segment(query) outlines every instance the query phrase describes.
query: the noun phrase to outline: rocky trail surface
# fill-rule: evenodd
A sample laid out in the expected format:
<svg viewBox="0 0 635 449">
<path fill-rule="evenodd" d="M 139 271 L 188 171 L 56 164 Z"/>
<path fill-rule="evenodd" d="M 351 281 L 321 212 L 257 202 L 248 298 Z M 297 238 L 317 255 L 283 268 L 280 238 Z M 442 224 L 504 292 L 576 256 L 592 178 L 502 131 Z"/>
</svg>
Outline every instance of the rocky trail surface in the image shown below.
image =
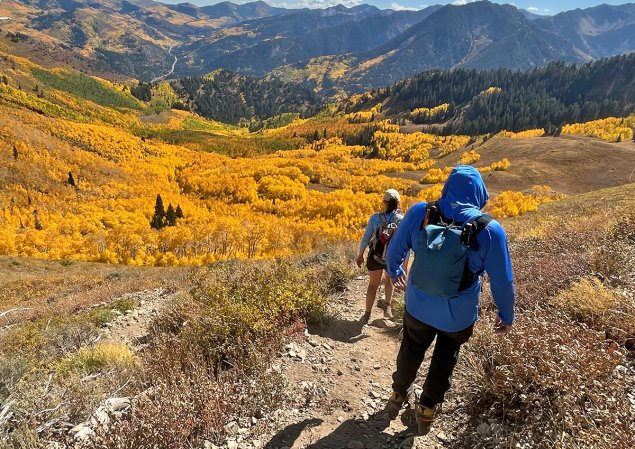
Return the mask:
<svg viewBox="0 0 635 449">
<path fill-rule="evenodd" d="M 147 343 L 147 339 L 153 319 L 169 304 L 175 293 L 175 289 L 163 288 L 141 291 L 124 295 L 121 299 L 131 299 L 139 305 L 136 308 L 126 311 L 113 321 L 106 324 L 101 336 L 104 341 L 110 341 L 120 343 L 124 343 L 132 347 L 143 345 Z"/>
<path fill-rule="evenodd" d="M 299 408 L 275 412 L 269 422 L 269 432 L 257 439 L 250 437 L 250 432 L 236 424 L 235 437 L 227 441 L 225 447 L 232 448 L 300 449 L 337 448 L 361 449 L 416 448 L 440 448 L 458 437 L 466 440 L 467 433 L 481 432 L 486 439 L 493 438 L 502 427 L 497 423 L 473 423 L 467 429 L 468 418 L 462 410 L 464 406 L 459 395 L 460 381 L 455 383 L 454 395 L 449 393 L 444 412 L 427 436 L 414 436 L 414 410 L 410 407 L 404 408 L 398 417 L 392 419 L 384 409 L 391 392 L 392 375 L 399 346 L 400 323 L 384 319 L 382 310 L 375 308 L 369 325 L 362 328 L 358 321 L 364 310 L 364 301 L 368 278 L 361 275 L 349 284 L 347 291 L 331 305 L 337 313 L 332 321 L 316 329 L 308 329 L 303 338 L 288 344 L 275 369 L 279 369 L 299 397 L 305 396 L 307 402 Z M 417 379 L 417 385 L 423 385 L 422 379 Z"/>
<path fill-rule="evenodd" d="M 309 328 L 286 345 L 270 369 L 284 377 L 287 408 L 266 412 L 259 416 L 244 416 L 224 426 L 229 437 L 219 446 L 207 441 L 202 449 L 319 449 L 486 448 L 500 447 L 511 430 L 503 423 L 469 413 L 468 380 L 464 368 L 467 356 L 460 360 L 442 412 L 427 435 L 415 435 L 414 411 L 411 404 L 403 408 L 397 417 L 390 416 L 385 407 L 391 392 L 392 375 L 400 342 L 401 321 L 384 319 L 382 311 L 375 307 L 369 325 L 361 327 L 359 320 L 364 311 L 364 301 L 368 278 L 361 275 L 349 284 L 345 292 L 331 302 L 332 316 L 322 325 Z M 123 313 L 106 327 L 101 336 L 103 340 L 127 344 L 138 350 L 145 345 L 152 321 L 174 298 L 175 292 L 170 289 L 154 289 L 130 294 L 139 307 Z M 79 424 L 71 431 L 78 442 L 90 439 L 94 428 L 108 425 L 111 419 L 125 415 L 134 402 L 134 398 L 112 398 L 104 401 L 87 422 Z M 431 346 L 416 381 L 415 393 L 419 393 L 428 365 Z M 629 371 L 623 374 L 635 376 L 635 364 Z M 519 444 L 515 447 L 533 447 L 533 444 Z M 632 391 L 628 396 L 635 407 Z M 380 290 L 378 297 L 384 297 Z"/>
</svg>

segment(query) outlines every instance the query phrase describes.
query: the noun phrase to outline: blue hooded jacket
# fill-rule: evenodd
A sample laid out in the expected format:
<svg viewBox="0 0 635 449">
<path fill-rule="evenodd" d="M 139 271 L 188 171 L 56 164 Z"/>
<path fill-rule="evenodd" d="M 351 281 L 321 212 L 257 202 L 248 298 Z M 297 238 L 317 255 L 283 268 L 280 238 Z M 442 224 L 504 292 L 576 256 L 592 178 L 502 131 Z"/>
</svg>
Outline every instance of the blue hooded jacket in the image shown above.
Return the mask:
<svg viewBox="0 0 635 449">
<path fill-rule="evenodd" d="M 498 309 L 498 316 L 507 326 L 513 323 L 514 315 L 515 291 L 513 281 L 513 274 L 508 250 L 506 234 L 500 224 L 493 219 L 477 236 L 478 249 L 468 249 L 468 267 L 474 273 L 485 271 L 489 275 L 493 299 Z M 430 296 L 417 288 L 409 278 L 406 293 L 406 309 L 408 313 L 421 322 L 445 332 L 458 332 L 471 326 L 478 319 L 478 305 L 481 288 L 480 276 L 472 286 L 459 292 L 455 297 L 447 299 Z M 441 214 L 457 223 L 464 223 L 478 218 L 489 197 L 480 173 L 473 166 L 459 165 L 453 169 L 442 190 L 442 197 L 438 202 Z M 387 254 L 387 270 L 392 279 L 404 273 L 402 264 L 409 250 L 414 249 L 413 242 L 417 241 L 420 227 L 426 215 L 427 203 L 423 202 L 415 205 L 408 211 L 390 242 Z"/>
</svg>

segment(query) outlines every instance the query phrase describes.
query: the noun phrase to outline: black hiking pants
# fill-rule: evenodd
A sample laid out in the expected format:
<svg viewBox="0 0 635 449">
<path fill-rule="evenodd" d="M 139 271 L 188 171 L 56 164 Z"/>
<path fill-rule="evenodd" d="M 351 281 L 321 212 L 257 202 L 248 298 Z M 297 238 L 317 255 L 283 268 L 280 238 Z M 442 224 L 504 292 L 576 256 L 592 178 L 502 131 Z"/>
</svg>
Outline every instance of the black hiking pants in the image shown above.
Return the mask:
<svg viewBox="0 0 635 449">
<path fill-rule="evenodd" d="M 409 388 L 415 380 L 418 371 L 424 359 L 425 353 L 436 337 L 436 344 L 432 356 L 427 376 L 420 399 L 421 404 L 428 407 L 432 407 L 443 402 L 445 394 L 451 386 L 451 377 L 457 361 L 461 345 L 469 340 L 473 331 L 473 325 L 459 332 L 446 332 L 438 330 L 419 321 L 406 312 L 404 316 L 404 325 L 403 338 L 397 359 L 397 368 L 393 375 L 393 390 L 405 396 Z"/>
</svg>

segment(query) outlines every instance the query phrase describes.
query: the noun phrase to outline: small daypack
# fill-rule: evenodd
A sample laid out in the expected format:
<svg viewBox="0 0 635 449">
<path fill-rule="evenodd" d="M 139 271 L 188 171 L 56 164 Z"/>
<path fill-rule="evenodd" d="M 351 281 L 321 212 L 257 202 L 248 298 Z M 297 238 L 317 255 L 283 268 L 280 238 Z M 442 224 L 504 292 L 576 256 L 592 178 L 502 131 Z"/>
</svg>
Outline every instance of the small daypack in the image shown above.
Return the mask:
<svg viewBox="0 0 635 449">
<path fill-rule="evenodd" d="M 420 226 L 418 240 L 415 250 L 415 260 L 411 271 L 412 282 L 418 289 L 432 296 L 442 298 L 451 298 L 472 285 L 482 272 L 472 273 L 468 266 L 468 249 L 478 249 L 477 240 L 478 234 L 492 221 L 492 217 L 484 214 L 469 222 L 459 225 L 445 220 L 441 214 L 437 202 L 428 203 L 425 219 Z"/>
<path fill-rule="evenodd" d="M 386 265 L 386 256 L 388 245 L 396 230 L 399 222 L 403 218 L 400 214 L 396 212 L 392 220 L 388 222 L 387 214 L 381 211 L 380 216 L 381 222 L 380 226 L 373 236 L 370 243 L 370 256 L 377 262 L 383 265 Z"/>
</svg>

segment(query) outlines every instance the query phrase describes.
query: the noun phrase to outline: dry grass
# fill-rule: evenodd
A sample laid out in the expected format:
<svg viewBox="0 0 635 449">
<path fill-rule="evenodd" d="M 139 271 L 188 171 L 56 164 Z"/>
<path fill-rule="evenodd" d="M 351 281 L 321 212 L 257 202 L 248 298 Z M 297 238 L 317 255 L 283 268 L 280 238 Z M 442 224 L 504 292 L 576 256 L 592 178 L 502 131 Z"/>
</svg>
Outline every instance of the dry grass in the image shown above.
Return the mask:
<svg viewBox="0 0 635 449">
<path fill-rule="evenodd" d="M 552 203 L 527 216 L 504 221 L 511 242 L 510 247 L 516 278 L 518 319 L 509 335 L 502 339 L 479 325 L 472 341 L 466 348 L 459 375 L 467 382 L 472 415 L 478 423 L 493 417 L 503 424 L 505 431 L 495 442 L 473 434 L 461 436 L 451 447 L 608 448 L 635 447 L 635 413 L 625 394 L 632 386 L 632 379 L 621 374 L 635 354 L 635 306 L 632 296 L 635 285 L 635 184 Z M 484 298 L 484 313 L 490 320 L 494 312 L 489 298 Z"/>
<path fill-rule="evenodd" d="M 541 309 L 523 314 L 508 337 L 501 338 L 480 327 L 465 352 L 460 375 L 469 380 L 469 400 L 473 405 L 472 412 L 479 422 L 492 417 L 504 425 L 506 433 L 500 437 L 499 447 L 564 448 L 602 448 L 635 447 L 635 435 L 633 425 L 635 415 L 625 395 L 626 381 L 615 374 L 617 366 L 624 362 L 624 351 L 605 339 L 603 334 L 581 326 L 563 314 Z M 456 447 L 465 447 L 467 436 L 456 442 Z"/>
<path fill-rule="evenodd" d="M 0 257 L 0 312 L 18 307 L 27 309 L 8 314 L 5 320 L 0 321 L 0 326 L 46 317 L 57 314 L 71 314 L 85 308 L 110 301 L 114 298 L 133 292 L 161 287 L 182 287 L 186 285 L 188 275 L 193 269 L 174 268 L 136 267 L 72 261 L 58 261 L 11 257 Z"/>
<path fill-rule="evenodd" d="M 621 185 L 628 183 L 635 161 L 635 145 L 632 141 L 621 144 L 604 142 L 598 139 L 578 136 L 564 135 L 558 137 L 537 137 L 522 139 L 512 139 L 496 137 L 477 147 L 467 147 L 468 151 L 473 148 L 482 156 L 476 166 L 486 166 L 507 157 L 512 165 L 508 170 L 484 174 L 484 178 L 490 193 L 497 194 L 506 190 L 525 191 L 535 185 L 546 184 L 558 192 L 568 195 L 575 195 Z M 462 156 L 457 152 L 441 158 L 438 162 L 438 166 L 454 166 Z"/>
<path fill-rule="evenodd" d="M 583 279 L 575 283 L 569 288 L 563 291 L 552 300 L 552 304 L 565 311 L 577 320 L 587 324 L 594 329 L 603 330 L 608 338 L 626 346 L 630 350 L 635 350 L 633 343 L 635 339 L 635 304 L 633 300 L 612 290 L 596 278 L 591 279 Z"/>
</svg>

